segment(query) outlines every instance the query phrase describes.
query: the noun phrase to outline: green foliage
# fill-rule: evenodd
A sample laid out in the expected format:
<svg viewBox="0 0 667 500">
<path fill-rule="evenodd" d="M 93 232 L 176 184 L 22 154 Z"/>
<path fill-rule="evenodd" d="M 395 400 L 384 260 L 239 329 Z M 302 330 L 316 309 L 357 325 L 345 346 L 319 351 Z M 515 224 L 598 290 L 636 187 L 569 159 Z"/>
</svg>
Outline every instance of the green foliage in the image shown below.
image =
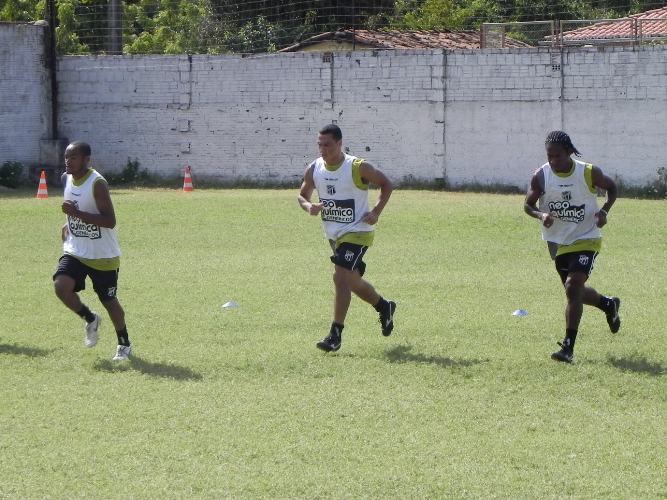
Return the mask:
<svg viewBox="0 0 667 500">
<path fill-rule="evenodd" d="M 20 184 L 21 175 L 23 168 L 23 164 L 19 162 L 6 161 L 0 168 L 0 185 L 12 188 L 17 188 Z"/>
<path fill-rule="evenodd" d="M 141 170 L 139 161 L 137 159 L 133 160 L 128 157 L 128 162 L 121 172 L 117 174 L 111 173 L 105 174 L 105 177 L 109 184 L 132 185 L 143 184 L 151 180 L 151 174 L 145 169 Z"/>
<path fill-rule="evenodd" d="M 197 53 L 207 44 L 202 35 L 203 29 L 212 14 L 209 2 L 205 0 L 159 0 L 156 10 L 154 1 L 143 0 L 137 3 L 128 5 L 126 16 L 134 21 L 127 27 L 134 28 L 133 33 L 125 29 L 125 38 L 124 51 L 131 54 L 140 53 L 157 53 L 170 54 Z"/>
<path fill-rule="evenodd" d="M 244 52 L 272 52 L 319 33 L 350 27 L 377 29 L 387 28 L 413 30 L 478 29 L 482 22 L 612 18 L 647 10 L 655 6 L 651 0 L 537 0 L 529 2 L 525 0 L 360 0 L 341 2 L 330 0 L 313 0 L 298 2 L 219 0 L 124 0 L 123 4 L 123 45 L 125 53 L 136 54 L 146 53 L 163 54 Z M 107 14 L 109 0 L 57 0 L 58 19 L 57 38 L 59 52 L 65 54 L 104 53 L 108 46 Z M 44 16 L 44 0 L 0 0 L 0 21 L 33 21 Z M 531 35 L 520 35 L 522 40 L 530 41 Z"/>
<path fill-rule="evenodd" d="M 5 0 L 0 2 L 0 21 L 11 22 L 30 22 L 39 19 L 43 17 L 43 0 L 41 2 L 34 0 Z"/>
<path fill-rule="evenodd" d="M 88 47 L 80 41 L 77 31 L 77 27 L 79 22 L 76 15 L 76 8 L 79 4 L 81 0 L 60 0 L 57 4 L 57 13 L 59 24 L 56 29 L 56 42 L 59 53 L 76 54 L 84 54 L 89 52 Z"/>
</svg>

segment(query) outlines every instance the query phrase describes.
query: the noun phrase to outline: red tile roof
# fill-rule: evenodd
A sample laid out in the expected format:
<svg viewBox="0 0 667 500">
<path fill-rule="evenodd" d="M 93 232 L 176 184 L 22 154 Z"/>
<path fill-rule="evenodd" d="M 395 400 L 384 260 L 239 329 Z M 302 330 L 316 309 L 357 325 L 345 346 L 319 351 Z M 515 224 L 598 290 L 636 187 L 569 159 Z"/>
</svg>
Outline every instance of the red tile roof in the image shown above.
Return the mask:
<svg viewBox="0 0 667 500">
<path fill-rule="evenodd" d="M 350 43 L 354 42 L 362 48 L 389 49 L 413 49 L 428 48 L 451 49 L 480 49 L 480 31 L 386 31 L 358 30 L 354 31 L 347 29 L 334 32 L 323 33 L 309 38 L 297 44 L 284 48 L 280 52 L 291 52 L 298 51 L 307 46 L 328 41 L 345 41 Z M 530 47 L 525 43 L 507 38 L 504 46 L 514 48 L 521 47 Z"/>
<path fill-rule="evenodd" d="M 593 40 L 621 38 L 633 38 L 641 33 L 642 37 L 667 37 L 667 6 L 659 8 L 616 20 L 596 23 L 590 26 L 563 32 L 563 38 L 565 41 L 588 40 Z"/>
</svg>

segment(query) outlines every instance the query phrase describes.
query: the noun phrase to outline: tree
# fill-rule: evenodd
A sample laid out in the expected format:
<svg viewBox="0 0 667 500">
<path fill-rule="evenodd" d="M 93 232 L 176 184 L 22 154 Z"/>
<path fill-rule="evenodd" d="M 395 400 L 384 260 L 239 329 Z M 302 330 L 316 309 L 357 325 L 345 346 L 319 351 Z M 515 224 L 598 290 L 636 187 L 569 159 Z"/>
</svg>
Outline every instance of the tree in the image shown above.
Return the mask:
<svg viewBox="0 0 667 500">
<path fill-rule="evenodd" d="M 0 2 L 0 21 L 11 22 L 30 22 L 44 18 L 44 1 L 32 0 L 5 0 Z"/>
</svg>

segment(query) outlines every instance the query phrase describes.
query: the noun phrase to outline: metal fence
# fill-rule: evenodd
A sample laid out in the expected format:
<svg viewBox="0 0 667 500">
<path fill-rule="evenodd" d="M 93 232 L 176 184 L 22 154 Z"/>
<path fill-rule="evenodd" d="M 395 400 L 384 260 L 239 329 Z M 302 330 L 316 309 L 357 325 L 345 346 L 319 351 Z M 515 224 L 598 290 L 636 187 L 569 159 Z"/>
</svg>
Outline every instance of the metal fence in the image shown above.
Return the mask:
<svg viewBox="0 0 667 500">
<path fill-rule="evenodd" d="M 515 42 L 520 42 L 530 46 L 536 46 L 546 39 L 552 37 L 554 45 L 557 39 L 553 38 L 556 27 L 556 21 L 536 21 L 533 22 L 484 23 L 481 27 L 481 48 L 506 48 L 515 46 Z"/>
<path fill-rule="evenodd" d="M 532 46 L 569 46 L 592 45 L 636 45 L 660 43 L 667 43 L 667 18 L 648 18 L 634 18 L 573 20 L 528 22 L 483 23 L 481 27 L 481 48 L 506 48 L 511 47 L 513 41 L 520 41 Z"/>
</svg>

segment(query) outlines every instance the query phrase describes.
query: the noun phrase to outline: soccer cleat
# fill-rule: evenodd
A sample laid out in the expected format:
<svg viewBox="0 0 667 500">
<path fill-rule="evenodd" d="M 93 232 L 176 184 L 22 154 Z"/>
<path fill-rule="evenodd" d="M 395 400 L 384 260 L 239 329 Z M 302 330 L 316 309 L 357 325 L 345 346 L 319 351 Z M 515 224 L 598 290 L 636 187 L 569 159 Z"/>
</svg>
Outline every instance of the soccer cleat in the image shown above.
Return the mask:
<svg viewBox="0 0 667 500">
<path fill-rule="evenodd" d="M 572 363 L 573 359 L 573 352 L 572 348 L 562 343 L 558 342 L 558 345 L 561 346 L 561 349 L 551 354 L 551 359 L 562 362 L 568 363 Z"/>
<path fill-rule="evenodd" d="M 381 325 L 382 331 L 382 335 L 387 336 L 391 335 L 394 326 L 393 321 L 393 316 L 395 312 L 396 308 L 396 303 L 392 301 L 388 301 L 386 309 L 379 313 L 379 320 Z"/>
<path fill-rule="evenodd" d="M 86 324 L 84 329 L 85 331 L 84 345 L 89 348 L 93 347 L 97 344 L 99 336 L 98 332 L 101 321 L 101 317 L 94 312 L 95 318 L 92 322 Z"/>
<path fill-rule="evenodd" d="M 130 344 L 130 346 L 118 345 L 115 356 L 112 359 L 112 361 L 123 361 L 127 360 L 132 353 L 132 348 Z"/>
<path fill-rule="evenodd" d="M 618 297 L 612 297 L 613 308 L 611 312 L 606 313 L 607 322 L 612 333 L 616 333 L 619 331 L 621 323 L 619 312 L 621 302 Z"/>
<path fill-rule="evenodd" d="M 331 333 L 329 335 L 317 343 L 316 346 L 320 349 L 326 352 L 330 352 L 339 350 L 341 346 L 341 340 L 342 342 L 341 336 Z"/>
</svg>

